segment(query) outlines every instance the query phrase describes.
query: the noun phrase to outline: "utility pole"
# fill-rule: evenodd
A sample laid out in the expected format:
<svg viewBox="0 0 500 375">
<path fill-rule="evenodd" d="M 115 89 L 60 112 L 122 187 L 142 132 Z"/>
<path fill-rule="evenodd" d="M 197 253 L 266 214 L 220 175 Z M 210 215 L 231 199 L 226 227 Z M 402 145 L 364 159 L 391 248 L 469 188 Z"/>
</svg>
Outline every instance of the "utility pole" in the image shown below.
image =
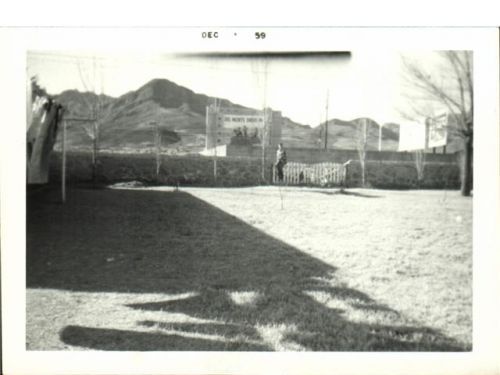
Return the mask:
<svg viewBox="0 0 500 375">
<path fill-rule="evenodd" d="M 159 178 L 161 163 L 161 134 L 159 124 L 159 122 L 155 121 L 150 122 L 150 124 L 153 128 L 154 134 L 154 142 L 156 161 L 156 178 L 157 182 L 159 182 Z"/>
<path fill-rule="evenodd" d="M 270 145 L 271 136 L 269 126 L 269 117 L 272 116 L 272 111 L 270 114 L 267 105 L 267 80 L 268 76 L 267 65 L 268 64 L 267 60 L 264 60 L 264 73 L 263 96 L 263 111 L 264 117 L 262 137 L 262 141 L 261 166 L 262 182 L 266 181 L 266 142 L 269 140 Z M 273 179 L 271 174 L 271 184 L 273 183 L 272 179 Z"/>
<path fill-rule="evenodd" d="M 261 162 L 261 175 L 262 181 L 265 181 L 266 179 L 265 167 L 266 163 L 265 164 L 266 156 L 266 140 L 268 136 L 268 112 L 267 108 L 264 108 L 264 118 L 262 136 L 261 147 L 262 145 Z M 272 180 L 272 175 L 271 178 Z"/>
<path fill-rule="evenodd" d="M 327 90 L 326 103 L 326 113 L 325 130 L 325 139 L 324 146 L 325 150 L 327 150 L 328 134 L 328 114 L 329 90 Z"/>
</svg>

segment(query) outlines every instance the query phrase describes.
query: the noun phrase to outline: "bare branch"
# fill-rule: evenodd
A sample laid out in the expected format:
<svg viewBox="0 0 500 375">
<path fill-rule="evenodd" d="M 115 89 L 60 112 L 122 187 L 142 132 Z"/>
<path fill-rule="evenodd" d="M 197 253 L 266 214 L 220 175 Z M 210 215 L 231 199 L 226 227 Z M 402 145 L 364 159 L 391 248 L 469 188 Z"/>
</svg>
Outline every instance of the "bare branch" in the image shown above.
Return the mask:
<svg viewBox="0 0 500 375">
<path fill-rule="evenodd" d="M 447 55 L 456 74 L 456 78 L 459 88 L 460 97 L 461 103 L 460 111 L 461 119 L 456 118 L 457 122 L 463 125 L 467 124 L 467 111 L 465 101 L 464 85 L 463 78 L 463 74 L 460 70 L 461 64 L 458 62 L 458 58 L 454 52 L 450 51 L 448 55 Z"/>
<path fill-rule="evenodd" d="M 90 92 L 91 91 L 88 86 L 87 84 L 87 80 L 85 79 L 84 74 L 82 70 L 81 63 L 82 62 L 78 61 L 77 64 L 78 69 L 81 82 L 84 87 L 84 88 L 86 92 Z"/>
<path fill-rule="evenodd" d="M 474 105 L 473 94 L 474 88 L 473 90 L 472 68 L 472 62 L 471 64 L 472 55 L 469 51 L 465 56 L 466 74 L 468 85 L 470 108 L 469 114 L 470 118 L 467 122 L 468 123 L 472 124 L 473 118 L 473 113 Z"/>
<path fill-rule="evenodd" d="M 82 127 L 87 136 L 92 140 L 95 138 L 95 134 L 94 133 L 92 124 L 83 124 Z"/>
<path fill-rule="evenodd" d="M 407 73 L 405 77 L 406 81 L 412 86 L 420 89 L 425 91 L 429 94 L 440 100 L 445 99 L 458 107 L 459 103 L 451 97 L 445 93 L 443 89 L 436 84 L 431 78 L 430 74 L 421 67 L 416 63 L 412 63 L 405 59 L 403 59 L 403 64 Z"/>
<path fill-rule="evenodd" d="M 404 116 L 407 118 L 412 117 L 411 114 L 427 117 L 433 117 L 433 109 L 430 114 L 426 114 L 425 103 L 435 102 L 439 103 L 447 109 L 452 124 L 449 127 L 450 132 L 455 132 L 462 136 L 470 132 L 469 125 L 472 121 L 470 117 L 471 113 L 468 109 L 468 105 L 473 105 L 472 86 L 472 79 L 470 61 L 470 53 L 466 51 L 462 54 L 456 51 L 445 51 L 443 55 L 444 61 L 452 72 L 451 76 L 446 77 L 446 68 L 441 66 L 440 76 L 444 77 L 443 82 L 439 83 L 432 79 L 430 75 L 417 63 L 409 61 L 403 57 L 402 61 L 407 73 L 404 77 L 405 82 L 413 92 L 422 94 L 425 96 L 418 98 L 415 94 L 406 96 L 409 98 L 408 106 L 410 107 L 410 116 Z M 450 86 L 444 82 L 450 83 L 454 83 L 454 86 Z M 466 91 L 470 95 L 466 100 Z"/>
<path fill-rule="evenodd" d="M 460 100 L 462 110 L 465 106 L 464 93 L 464 87 L 462 78 L 463 76 L 461 70 L 460 72 L 461 67 L 459 62 L 455 53 L 452 53 L 455 51 L 450 51 L 447 55 L 456 75 L 455 77 L 459 86 Z"/>
<path fill-rule="evenodd" d="M 410 65 L 410 71 L 411 73 L 417 81 L 415 85 L 433 96 L 438 99 L 456 107 L 456 109 L 460 109 L 460 104 L 452 98 L 447 94 L 431 80 L 429 75 L 425 74 L 424 72 L 414 65 Z"/>
<path fill-rule="evenodd" d="M 405 110 L 398 109 L 400 116 L 408 120 L 413 121 L 419 121 L 428 117 L 432 117 L 433 111 L 429 104 L 424 102 L 424 104 L 420 103 L 419 99 L 426 99 L 424 98 L 411 98 L 408 103 L 409 109 Z"/>
<path fill-rule="evenodd" d="M 79 60 L 77 63 L 80 79 L 84 88 L 86 92 L 92 92 L 87 84 L 86 80 L 84 77 L 82 69 Z M 95 117 L 94 111 L 93 108 L 93 104 L 89 102 L 85 96 L 86 95 L 82 95 L 82 97 L 90 112 L 90 117 Z"/>
</svg>

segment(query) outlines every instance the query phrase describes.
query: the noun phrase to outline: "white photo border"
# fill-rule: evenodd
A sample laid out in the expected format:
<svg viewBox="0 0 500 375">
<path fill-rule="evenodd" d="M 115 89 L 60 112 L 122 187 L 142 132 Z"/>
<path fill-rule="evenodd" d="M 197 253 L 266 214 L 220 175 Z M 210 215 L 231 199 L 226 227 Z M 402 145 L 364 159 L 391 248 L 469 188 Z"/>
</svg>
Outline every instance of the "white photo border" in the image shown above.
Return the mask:
<svg viewBox="0 0 500 375">
<path fill-rule="evenodd" d="M 282 373 L 291 374 L 313 373 L 318 374 L 396 374 L 495 374 L 500 366 L 496 355 L 500 353 L 498 300 L 500 295 L 498 230 L 499 226 L 499 83 L 498 30 L 493 28 L 327 28 L 299 27 L 276 28 L 248 27 L 241 28 L 188 27 L 184 28 L 26 28 L 0 29 L 2 100 L 5 116 L 1 125 L 2 137 L 1 201 L 2 309 L 3 363 L 5 373 L 10 374 L 228 374 Z M 387 50 L 472 50 L 474 54 L 475 98 L 475 136 L 473 218 L 473 299 L 473 351 L 464 353 L 238 353 L 202 352 L 43 352 L 25 350 L 26 302 L 25 229 L 25 106 L 26 54 L 28 50 L 96 50 L 180 52 L 352 50 L 364 48 Z M 201 37 L 202 31 L 219 31 L 220 38 L 209 40 Z M 268 37 L 264 40 L 255 40 L 254 31 L 265 31 Z M 236 29 L 239 37 L 231 37 Z"/>
</svg>

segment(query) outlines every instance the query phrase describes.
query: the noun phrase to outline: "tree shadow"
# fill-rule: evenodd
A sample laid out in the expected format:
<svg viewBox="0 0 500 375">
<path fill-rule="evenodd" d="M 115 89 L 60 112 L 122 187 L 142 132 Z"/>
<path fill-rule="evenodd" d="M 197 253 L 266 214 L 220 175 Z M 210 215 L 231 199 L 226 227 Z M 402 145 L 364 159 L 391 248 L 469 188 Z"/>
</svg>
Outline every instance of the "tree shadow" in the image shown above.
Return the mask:
<svg viewBox="0 0 500 375">
<path fill-rule="evenodd" d="M 432 329 L 426 327 L 398 326 L 350 321 L 344 309 L 328 307 L 305 294 L 298 291 L 269 288 L 250 306 L 236 306 L 223 291 L 205 291 L 196 296 L 181 300 L 134 304 L 128 305 L 134 309 L 186 314 L 192 317 L 204 319 L 222 319 L 227 322 L 228 326 L 217 324 L 184 324 L 178 325 L 161 322 L 146 321 L 141 324 L 171 332 L 179 330 L 201 332 L 227 336 L 244 334 L 256 338 L 259 333 L 254 327 L 263 326 L 272 328 L 281 326 L 285 327 L 285 333 L 281 340 L 285 343 L 294 343 L 303 350 L 326 351 L 459 351 L 464 349 L 460 344 Z M 365 294 L 362 301 L 352 305 L 353 308 L 364 309 L 369 313 L 381 313 L 392 318 L 400 316 L 397 312 L 385 306 L 377 304 Z M 336 293 L 339 288 L 332 288 L 329 292 L 333 298 L 343 300 Z M 342 290 L 342 295 L 351 295 L 351 289 Z M 217 306 L 213 309 L 207 309 L 206 305 Z M 352 294 L 359 296 L 360 292 L 356 291 Z M 238 322 L 244 322 L 243 326 Z"/>
<path fill-rule="evenodd" d="M 125 305 L 136 312 L 152 311 L 165 315 L 165 320 L 138 319 L 135 331 L 75 326 L 67 326 L 61 331 L 60 340 L 70 345 L 100 350 L 279 350 L 281 345 L 299 350 L 330 351 L 417 351 L 461 351 L 470 349 L 430 328 L 390 324 L 383 324 L 384 320 L 395 322 L 399 316 L 397 312 L 375 301 L 364 293 L 332 282 L 335 268 L 285 243 L 274 238 L 213 206 L 186 193 L 124 190 L 91 190 L 77 189 L 69 191 L 67 204 L 53 205 L 57 191 L 50 191 L 27 198 L 27 287 L 78 291 L 146 293 L 192 293 L 188 298 Z M 196 319 L 200 322 L 168 322 L 168 315 L 174 313 Z M 379 320 L 371 321 L 370 316 L 379 316 Z"/>
</svg>

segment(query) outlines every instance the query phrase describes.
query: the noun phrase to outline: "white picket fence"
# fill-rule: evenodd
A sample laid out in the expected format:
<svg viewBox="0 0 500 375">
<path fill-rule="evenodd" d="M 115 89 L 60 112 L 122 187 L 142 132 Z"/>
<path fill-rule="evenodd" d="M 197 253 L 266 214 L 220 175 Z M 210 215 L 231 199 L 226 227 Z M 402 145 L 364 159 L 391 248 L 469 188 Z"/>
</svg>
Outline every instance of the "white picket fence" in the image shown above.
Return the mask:
<svg viewBox="0 0 500 375">
<path fill-rule="evenodd" d="M 283 182 L 288 185 L 300 185 L 341 186 L 345 183 L 346 173 L 344 164 L 327 162 L 310 164 L 294 162 L 288 162 L 283 169 L 284 174 L 284 178 Z M 273 167 L 273 183 L 277 183 L 278 181 L 277 171 Z"/>
</svg>

